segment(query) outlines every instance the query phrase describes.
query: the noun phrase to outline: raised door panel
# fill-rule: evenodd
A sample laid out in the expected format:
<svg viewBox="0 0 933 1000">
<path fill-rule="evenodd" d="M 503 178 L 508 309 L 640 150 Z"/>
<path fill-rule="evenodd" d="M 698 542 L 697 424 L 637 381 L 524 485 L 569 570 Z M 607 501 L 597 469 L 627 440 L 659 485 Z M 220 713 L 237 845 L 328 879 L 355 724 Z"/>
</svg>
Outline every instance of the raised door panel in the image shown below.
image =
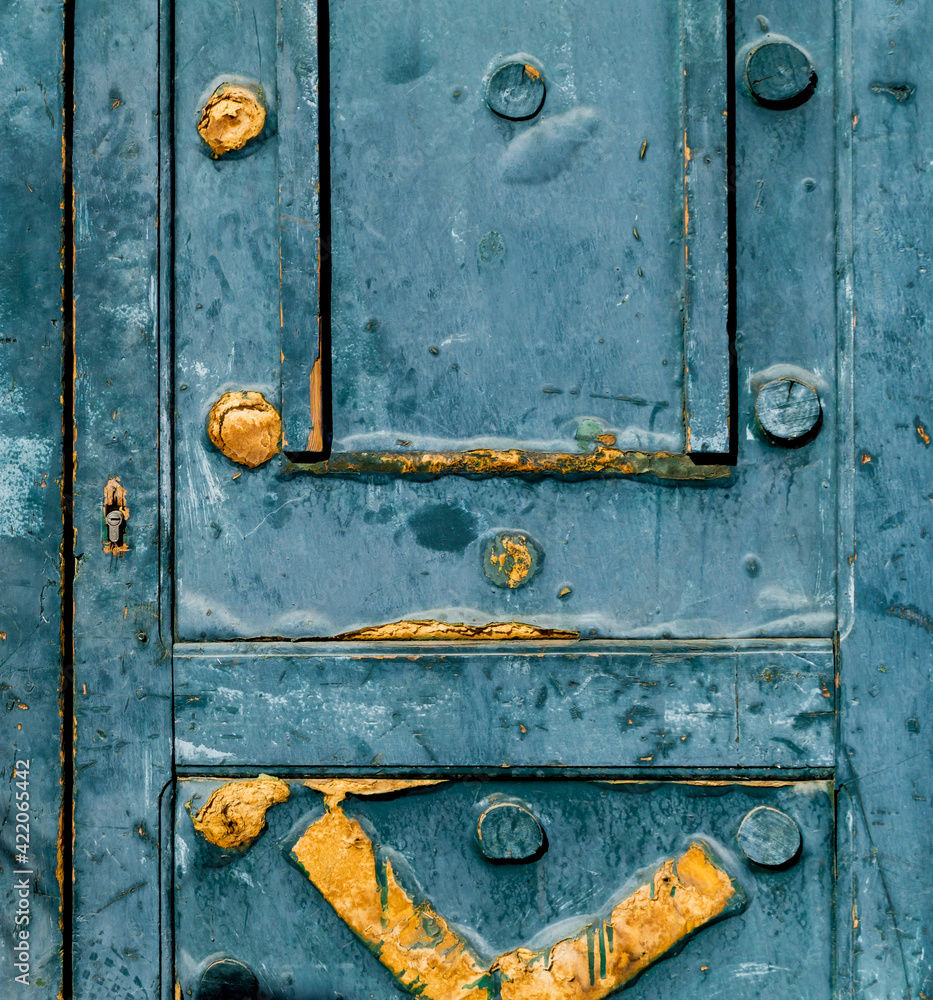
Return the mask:
<svg viewBox="0 0 933 1000">
<path fill-rule="evenodd" d="M 794 9 L 780 28 L 805 39 L 821 76 L 808 103 L 783 114 L 755 104 L 739 79 L 732 151 L 738 192 L 728 212 L 729 68 L 725 5 L 688 0 L 617 15 L 614 5 L 544 3 L 530 20 L 523 5 L 468 6 L 456 14 L 430 5 L 406 5 L 404 16 L 336 2 L 319 21 L 316 7 L 255 0 L 233 18 L 209 2 L 176 10 L 175 363 L 175 475 L 176 635 L 185 640 L 334 637 L 399 621 L 514 622 L 596 638 L 830 636 L 835 626 L 835 368 L 832 253 L 832 11 Z M 258 393 L 285 416 L 286 451 L 254 469 L 225 457 L 221 421 L 208 426 L 214 403 L 239 391 Z M 214 156 L 197 129 L 207 103 L 231 83 L 251 88 L 267 109 L 261 132 L 241 149 Z M 483 98 L 497 64 L 524 50 L 547 91 L 539 114 L 517 123 L 496 115 Z M 778 443 L 761 425 L 760 389 L 776 382 L 802 391 L 813 432 Z M 231 438 L 270 416 L 234 399 Z M 752 17 L 741 42 L 771 39 Z M 325 194 L 318 194 L 318 145 L 326 149 Z M 731 320 L 726 279 L 730 259 L 736 266 Z"/>
</svg>

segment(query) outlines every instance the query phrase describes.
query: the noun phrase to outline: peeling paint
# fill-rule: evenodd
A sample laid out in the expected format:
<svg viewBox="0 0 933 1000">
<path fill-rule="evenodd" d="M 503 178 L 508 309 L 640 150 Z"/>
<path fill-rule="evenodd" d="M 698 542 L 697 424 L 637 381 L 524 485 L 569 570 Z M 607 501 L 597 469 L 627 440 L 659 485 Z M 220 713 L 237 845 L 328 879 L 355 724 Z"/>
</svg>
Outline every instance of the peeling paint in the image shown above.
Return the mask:
<svg viewBox="0 0 933 1000">
<path fill-rule="evenodd" d="M 39 480 L 52 469 L 52 442 L 37 436 L 17 436 L 0 435 L 0 534 L 6 537 L 26 537 L 32 534 L 41 535 L 43 528 L 43 507 L 39 490 Z"/>
<path fill-rule="evenodd" d="M 471 625 L 464 623 L 450 623 L 433 620 L 415 620 L 397 622 L 365 628 L 335 636 L 339 640 L 375 641 L 382 640 L 402 641 L 429 640 L 484 641 L 547 640 L 574 640 L 579 638 L 580 632 L 567 630 L 543 628 L 520 622 L 496 622 L 483 625 Z"/>
<path fill-rule="evenodd" d="M 334 454 L 328 461 L 318 463 L 296 464 L 292 467 L 318 475 L 349 473 L 371 473 L 401 475 L 427 475 L 450 474 L 485 476 L 530 475 L 587 476 L 631 476 L 648 475 L 667 480 L 704 480 L 728 478 L 731 473 L 730 467 L 723 465 L 696 465 L 688 455 L 663 452 L 648 453 L 625 451 L 599 444 L 593 451 L 582 454 L 482 449 L 460 452 L 350 452 Z"/>
<path fill-rule="evenodd" d="M 487 973 L 481 960 L 468 945 L 425 900 L 417 902 L 397 883 L 390 858 L 377 856 L 372 842 L 358 821 L 348 818 L 338 806 L 331 806 L 322 818 L 313 823 L 292 849 L 293 857 L 341 918 L 368 945 L 399 982 L 415 994 L 433 1000 L 462 1000 L 464 991 Z M 489 994 L 479 988 L 471 995 L 479 1000 Z"/>
<path fill-rule="evenodd" d="M 103 495 L 103 516 L 112 511 L 117 510 L 122 514 L 124 523 L 129 520 L 130 514 L 127 502 L 127 491 L 121 484 L 119 477 L 112 477 L 105 485 Z M 119 542 L 111 542 L 107 535 L 107 530 L 105 526 L 104 531 L 103 550 L 105 554 L 121 556 L 130 549 L 125 537 Z"/>
<path fill-rule="evenodd" d="M 279 445 L 282 433 L 282 422 L 278 412 L 259 391 L 226 392 L 211 408 L 208 420 L 207 430 L 211 441 L 225 456 L 238 463 L 254 468 L 266 462 L 279 452 Z"/>
<path fill-rule="evenodd" d="M 535 576 L 543 560 L 543 550 L 528 534 L 501 532 L 487 542 L 483 556 L 483 569 L 488 579 L 495 584 L 513 589 L 525 585 Z"/>
<path fill-rule="evenodd" d="M 502 973 L 501 1000 L 531 1000 L 546 997 L 550 1000 L 570 1000 L 605 997 L 622 986 L 688 936 L 725 913 L 731 901 L 742 897 L 727 873 L 712 861 L 704 845 L 695 842 L 680 858 L 663 861 L 648 885 L 643 885 L 612 909 L 608 919 L 587 926 L 576 935 L 539 952 L 521 948 L 497 958 L 490 971 Z"/>
<path fill-rule="evenodd" d="M 612 993 L 701 927 L 740 908 L 745 895 L 712 859 L 706 845 L 694 842 L 680 858 L 663 860 L 651 879 L 613 907 L 607 918 L 585 924 L 578 933 L 541 950 L 518 948 L 487 964 L 425 899 L 417 899 L 397 882 L 390 858 L 378 851 L 360 823 L 344 814 L 339 804 L 346 791 L 341 781 L 324 780 L 305 783 L 328 795 L 326 815 L 312 823 L 291 850 L 293 858 L 342 919 L 357 934 L 406 989 L 428 1000 L 503 1000 L 596 1000 Z M 409 782 L 378 781 L 393 790 Z"/>
<path fill-rule="evenodd" d="M 248 141 L 259 135 L 265 125 L 266 111 L 259 94 L 246 87 L 227 84 L 218 88 L 204 106 L 197 128 L 204 141 L 210 146 L 213 155 L 219 157 L 228 152 L 242 148 Z"/>
<path fill-rule="evenodd" d="M 286 782 L 270 776 L 262 776 L 256 779 L 229 782 L 216 789 L 210 796 L 207 802 L 192 818 L 195 830 L 212 844 L 226 850 L 242 850 L 252 845 L 264 829 L 266 813 L 271 806 L 285 801 L 289 795 L 289 788 Z"/>
<path fill-rule="evenodd" d="M 363 797 L 385 795 L 417 787 L 430 786 L 447 783 L 447 779 L 377 779 L 369 778 L 349 779 L 336 778 L 332 779 L 309 779 L 303 782 L 305 786 L 324 795 L 326 804 L 330 808 L 336 807 L 348 794 Z"/>
</svg>

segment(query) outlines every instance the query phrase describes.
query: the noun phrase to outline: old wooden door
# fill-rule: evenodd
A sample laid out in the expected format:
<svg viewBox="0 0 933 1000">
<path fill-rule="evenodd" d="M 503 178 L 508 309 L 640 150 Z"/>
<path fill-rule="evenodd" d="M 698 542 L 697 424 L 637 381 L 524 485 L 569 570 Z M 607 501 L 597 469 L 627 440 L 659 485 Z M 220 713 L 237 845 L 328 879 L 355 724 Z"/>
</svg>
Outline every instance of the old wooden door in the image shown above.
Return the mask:
<svg viewBox="0 0 933 1000">
<path fill-rule="evenodd" d="M 739 0 L 527 0 L 189 0 L 77 5 L 65 27 L 71 51 L 73 243 L 65 262 L 74 293 L 74 566 L 66 558 L 66 709 L 74 711 L 73 809 L 64 807 L 64 837 L 73 832 L 74 888 L 65 887 L 65 992 L 82 997 L 455 998 L 714 997 L 924 997 L 933 983 L 926 950 L 929 832 L 929 503 L 930 353 L 918 344 L 924 327 L 927 111 L 916 93 L 925 27 L 917 3 L 785 3 L 766 10 Z M 42 986 L 53 996 L 59 981 L 49 932 Z"/>
</svg>

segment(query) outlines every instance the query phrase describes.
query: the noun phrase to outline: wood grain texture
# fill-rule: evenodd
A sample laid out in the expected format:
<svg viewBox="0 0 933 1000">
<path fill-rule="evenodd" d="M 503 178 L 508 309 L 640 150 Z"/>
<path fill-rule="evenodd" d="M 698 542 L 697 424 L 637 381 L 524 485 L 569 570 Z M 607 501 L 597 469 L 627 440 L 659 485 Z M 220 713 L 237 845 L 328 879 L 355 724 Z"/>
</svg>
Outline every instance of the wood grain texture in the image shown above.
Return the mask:
<svg viewBox="0 0 933 1000">
<path fill-rule="evenodd" d="M 63 187 L 63 4 L 6 4 L 0 16 L 0 441 L 0 692 L 3 763 L 0 798 L 0 993 L 55 998 L 61 985 L 60 883 L 57 876 L 60 813 L 62 807 L 59 694 L 62 683 L 60 632 L 62 449 L 61 360 L 63 327 L 61 247 Z M 28 944 L 28 961 L 22 963 L 13 946 Z"/>
</svg>

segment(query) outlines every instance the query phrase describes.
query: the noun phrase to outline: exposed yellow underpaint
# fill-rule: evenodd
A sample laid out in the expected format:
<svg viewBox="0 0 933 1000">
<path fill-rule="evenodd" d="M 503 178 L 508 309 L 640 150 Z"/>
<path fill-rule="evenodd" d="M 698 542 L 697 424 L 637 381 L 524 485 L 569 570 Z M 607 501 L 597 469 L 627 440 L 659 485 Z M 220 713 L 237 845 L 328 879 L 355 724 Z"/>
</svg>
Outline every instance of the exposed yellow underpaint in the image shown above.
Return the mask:
<svg viewBox="0 0 933 1000">
<path fill-rule="evenodd" d="M 218 89 L 203 107 L 197 130 L 216 157 L 241 148 L 250 140 L 260 134 L 265 124 L 266 110 L 256 93 L 245 86 L 225 85 Z"/>
<path fill-rule="evenodd" d="M 670 950 L 672 946 L 722 913 L 736 891 L 729 876 L 712 862 L 703 847 L 695 843 L 676 860 L 663 861 L 648 885 L 643 885 L 613 909 L 607 920 L 590 925 L 575 937 L 562 940 L 552 947 L 535 953 L 522 947 L 495 960 L 491 970 L 502 971 L 501 1000 L 595 1000 L 609 995 Z"/>
<path fill-rule="evenodd" d="M 207 429 L 210 440 L 227 457 L 233 461 L 253 468 L 263 464 L 279 452 L 282 432 L 282 423 L 279 413 L 259 391 L 226 392 L 212 406 L 209 414 Z"/>
<path fill-rule="evenodd" d="M 509 588 L 516 588 L 525 582 L 532 568 L 532 555 L 526 540 L 523 536 L 502 534 L 497 538 L 501 551 L 497 553 L 495 546 L 488 556 L 491 563 L 498 571 L 506 576 Z"/>
<path fill-rule="evenodd" d="M 320 355 L 313 364 L 310 374 L 310 393 L 311 427 L 307 442 L 307 451 L 314 453 L 321 452 L 324 448 L 323 423 L 323 398 L 322 375 L 322 364 Z"/>
<path fill-rule="evenodd" d="M 285 801 L 289 795 L 289 788 L 286 782 L 274 777 L 265 776 L 254 779 L 230 782 L 218 788 L 211 794 L 206 803 L 192 818 L 195 830 L 212 844 L 227 850 L 236 850 L 248 847 L 258 838 L 265 826 L 266 813 L 271 806 Z"/>
<path fill-rule="evenodd" d="M 309 779 L 303 782 L 305 786 L 324 795 L 326 804 L 330 807 L 336 807 L 348 794 L 362 797 L 384 795 L 417 787 L 436 785 L 446 783 L 447 779 L 383 779 L 363 778 L 349 779 L 337 778 Z"/>
<path fill-rule="evenodd" d="M 125 522 L 129 519 L 130 513 L 127 502 L 127 491 L 121 484 L 119 477 L 113 477 L 106 483 L 103 493 L 103 513 L 105 517 L 109 511 L 119 510 Z M 112 542 L 105 536 L 103 544 L 103 550 L 105 554 L 121 556 L 129 550 L 129 545 L 124 541 L 116 543 Z"/>
<path fill-rule="evenodd" d="M 513 450 L 500 451 L 483 449 L 461 452 L 371 452 L 337 453 L 325 462 L 304 464 L 293 466 L 317 475 L 352 473 L 378 473 L 400 475 L 424 475 L 455 474 L 485 476 L 554 474 L 562 476 L 589 475 L 619 476 L 648 475 L 667 480 L 705 480 L 730 477 L 730 467 L 721 465 L 695 465 L 688 455 L 663 452 L 649 453 L 626 451 L 597 444 L 593 450 L 583 453 L 560 453 Z"/>
<path fill-rule="evenodd" d="M 448 623 L 435 620 L 402 621 L 364 628 L 335 636 L 338 640 L 373 641 L 385 640 L 398 641 L 433 640 L 482 641 L 547 640 L 571 640 L 579 638 L 579 632 L 566 630 L 541 628 L 521 622 L 499 622 L 482 625 L 471 625 L 463 623 Z"/>
<path fill-rule="evenodd" d="M 531 64 L 524 64 L 524 74 L 533 80 L 539 80 L 541 76 L 540 72 Z"/>
<path fill-rule="evenodd" d="M 538 952 L 523 947 L 507 953 L 487 965 L 426 900 L 418 902 L 397 882 L 389 857 L 378 855 L 370 838 L 356 820 L 346 816 L 338 804 L 346 792 L 341 783 L 322 780 L 306 784 L 328 794 L 326 814 L 311 825 L 291 850 L 293 857 L 337 913 L 406 988 L 427 1000 L 487 1000 L 497 979 L 500 1000 L 596 1000 L 612 993 L 690 934 L 722 915 L 737 892 L 728 874 L 714 863 L 703 844 L 695 843 L 677 859 L 663 860 L 651 880 L 615 906 L 606 919 L 585 924 L 577 934 Z"/>
<path fill-rule="evenodd" d="M 347 817 L 339 807 L 332 807 L 310 827 L 292 849 L 293 857 L 347 925 L 368 944 L 401 984 L 429 1000 L 462 1000 L 469 985 L 481 979 L 487 969 L 466 943 L 427 903 L 416 903 L 397 882 L 389 858 L 376 858 L 373 844 L 359 823 Z M 486 990 L 470 991 L 469 997 L 486 998 Z"/>
</svg>

